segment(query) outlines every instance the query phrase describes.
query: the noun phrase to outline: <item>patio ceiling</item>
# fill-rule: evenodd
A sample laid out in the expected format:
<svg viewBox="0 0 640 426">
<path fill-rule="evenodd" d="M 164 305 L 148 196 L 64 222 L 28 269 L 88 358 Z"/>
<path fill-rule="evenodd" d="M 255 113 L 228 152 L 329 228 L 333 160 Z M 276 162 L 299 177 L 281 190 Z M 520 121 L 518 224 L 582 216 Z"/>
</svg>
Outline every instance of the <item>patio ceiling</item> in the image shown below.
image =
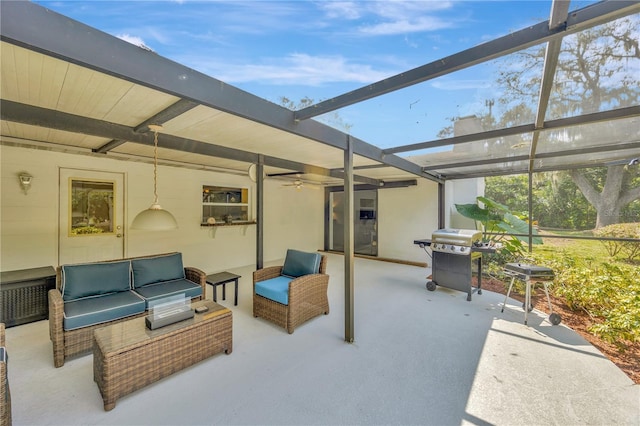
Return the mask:
<svg viewBox="0 0 640 426">
<path fill-rule="evenodd" d="M 163 124 L 159 153 L 160 162 L 246 174 L 250 165 L 263 161 L 266 174 L 303 172 L 305 178 L 324 184 L 342 184 L 345 149 L 349 142 L 353 148 L 354 182 L 370 184 L 421 177 L 439 182 L 449 179 L 610 164 L 636 157 L 640 147 L 640 105 L 630 105 L 610 110 L 606 108 L 576 116 L 553 117 L 548 112 L 562 41 L 584 29 L 640 12 L 640 2 L 604 1 L 570 13 L 568 1 L 553 1 L 549 20 L 296 112 L 270 102 L 78 22 L 28 2 L 2 2 L 1 26 L 1 143 L 145 161 L 153 158 L 153 139 L 147 124 Z M 545 43 L 547 55 L 540 68 L 541 82 L 535 122 L 514 124 L 511 128 L 480 129 L 472 120 L 461 120 L 455 136 L 383 149 L 315 120 L 316 116 L 390 94 L 471 67 Z M 578 128 L 582 137 L 559 144 L 557 134 Z"/>
</svg>

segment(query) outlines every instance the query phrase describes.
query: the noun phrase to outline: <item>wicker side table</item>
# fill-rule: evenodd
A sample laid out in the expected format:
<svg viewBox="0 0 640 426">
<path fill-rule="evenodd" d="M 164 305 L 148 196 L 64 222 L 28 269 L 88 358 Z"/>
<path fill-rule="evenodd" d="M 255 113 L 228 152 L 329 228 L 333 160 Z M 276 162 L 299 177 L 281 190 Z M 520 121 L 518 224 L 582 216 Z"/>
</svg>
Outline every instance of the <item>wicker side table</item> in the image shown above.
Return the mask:
<svg viewBox="0 0 640 426">
<path fill-rule="evenodd" d="M 218 353 L 223 352 L 230 354 L 232 350 L 232 311 L 211 301 L 198 301 L 191 307 L 208 306 L 208 311 L 183 321 L 154 330 L 146 329 L 145 318 L 141 317 L 94 330 L 93 356 L 94 378 L 102 395 L 105 412 L 114 409 L 117 399 Z"/>
</svg>

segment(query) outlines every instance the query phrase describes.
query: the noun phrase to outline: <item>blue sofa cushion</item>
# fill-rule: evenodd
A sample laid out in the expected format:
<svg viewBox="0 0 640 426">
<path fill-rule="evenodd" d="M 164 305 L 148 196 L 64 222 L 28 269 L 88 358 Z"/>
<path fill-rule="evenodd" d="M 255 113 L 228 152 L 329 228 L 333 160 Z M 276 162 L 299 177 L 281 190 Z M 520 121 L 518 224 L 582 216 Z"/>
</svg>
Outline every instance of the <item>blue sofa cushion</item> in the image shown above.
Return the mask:
<svg viewBox="0 0 640 426">
<path fill-rule="evenodd" d="M 175 279 L 177 280 L 165 281 L 158 283 L 146 285 L 135 289 L 135 292 L 141 296 L 146 302 L 145 308 L 149 310 L 149 303 L 152 303 L 160 299 L 170 296 L 175 296 L 183 294 L 185 298 L 191 299 L 197 297 L 202 296 L 202 287 L 199 285 L 187 279 Z"/>
<path fill-rule="evenodd" d="M 130 278 L 130 260 L 106 262 L 101 262 L 85 264 L 63 265 L 61 271 L 62 285 L 61 285 L 63 300 L 69 301 L 97 295 L 105 294 L 122 291 L 127 291 L 131 289 Z"/>
<path fill-rule="evenodd" d="M 64 309 L 63 326 L 64 330 L 71 330 L 102 323 L 115 320 L 144 312 L 145 310 L 145 301 L 138 295 L 132 291 L 122 291 L 120 292 L 75 300 L 64 303 Z"/>
<path fill-rule="evenodd" d="M 280 276 L 278 277 L 255 283 L 255 293 L 261 296 L 285 305 L 288 305 L 288 292 L 289 284 L 293 278 L 284 276 Z"/>
<path fill-rule="evenodd" d="M 185 274 L 182 259 L 181 252 L 172 254 L 131 260 L 133 275 L 133 288 L 136 289 L 151 284 L 159 282 L 185 278 Z"/>
<path fill-rule="evenodd" d="M 305 275 L 314 274 L 319 272 L 321 257 L 320 253 L 309 253 L 291 249 L 288 249 L 283 267 L 282 274 L 291 277 L 299 277 Z"/>
</svg>

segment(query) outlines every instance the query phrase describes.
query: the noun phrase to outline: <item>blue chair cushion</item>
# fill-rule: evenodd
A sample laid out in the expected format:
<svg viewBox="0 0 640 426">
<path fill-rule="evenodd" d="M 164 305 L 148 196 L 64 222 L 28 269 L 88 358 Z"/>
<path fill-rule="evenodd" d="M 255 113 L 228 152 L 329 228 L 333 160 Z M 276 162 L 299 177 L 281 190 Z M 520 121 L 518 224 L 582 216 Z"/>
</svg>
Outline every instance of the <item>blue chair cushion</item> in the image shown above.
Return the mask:
<svg viewBox="0 0 640 426">
<path fill-rule="evenodd" d="M 131 289 L 130 278 L 130 260 L 125 261 L 101 262 L 85 264 L 63 265 L 61 269 L 62 287 L 62 295 L 64 301 L 70 301 L 92 296 L 122 291 L 127 291 Z"/>
<path fill-rule="evenodd" d="M 64 330 L 71 330 L 115 320 L 144 312 L 145 310 L 145 301 L 138 295 L 131 291 L 120 292 L 75 300 L 64 303 L 64 309 L 63 326 Z"/>
<path fill-rule="evenodd" d="M 255 293 L 261 296 L 285 305 L 288 305 L 288 292 L 289 284 L 294 278 L 283 276 L 278 277 L 255 283 Z"/>
<path fill-rule="evenodd" d="M 133 275 L 133 288 L 136 289 L 151 284 L 159 282 L 185 278 L 185 274 L 182 259 L 181 252 L 172 254 L 131 260 Z"/>
<path fill-rule="evenodd" d="M 202 287 L 199 285 L 187 279 L 175 279 L 177 280 L 166 281 L 158 283 L 146 285 L 144 287 L 136 288 L 135 292 L 141 296 L 146 302 L 145 308 L 149 310 L 149 304 L 170 296 L 177 296 L 182 294 L 189 300 L 196 297 L 202 296 Z"/>
<path fill-rule="evenodd" d="M 283 267 L 282 274 L 291 277 L 299 277 L 304 275 L 315 274 L 319 272 L 321 257 L 320 253 L 309 253 L 291 249 L 288 249 Z"/>
</svg>

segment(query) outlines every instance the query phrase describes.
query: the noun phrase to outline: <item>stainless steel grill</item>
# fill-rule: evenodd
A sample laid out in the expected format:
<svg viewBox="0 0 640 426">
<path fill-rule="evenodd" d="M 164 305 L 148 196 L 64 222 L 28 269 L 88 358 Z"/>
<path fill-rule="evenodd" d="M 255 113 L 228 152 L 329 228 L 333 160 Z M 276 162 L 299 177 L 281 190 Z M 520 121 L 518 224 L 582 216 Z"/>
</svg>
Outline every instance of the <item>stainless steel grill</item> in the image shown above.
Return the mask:
<svg viewBox="0 0 640 426">
<path fill-rule="evenodd" d="M 455 229 L 440 229 L 432 233 L 432 241 L 431 248 L 433 252 L 448 253 L 458 255 L 470 255 L 473 247 L 481 244 L 482 232 L 477 230 Z"/>
<path fill-rule="evenodd" d="M 482 232 L 477 230 L 461 229 L 441 229 L 433 232 L 431 240 L 415 240 L 414 243 L 423 247 L 430 246 L 432 253 L 432 275 L 426 286 L 428 290 L 433 291 L 439 286 L 467 292 L 467 301 L 471 300 L 473 291 L 481 295 L 482 253 L 495 253 L 495 248 L 482 243 Z M 472 289 L 473 262 L 477 264 L 478 285 L 476 289 Z"/>
</svg>

